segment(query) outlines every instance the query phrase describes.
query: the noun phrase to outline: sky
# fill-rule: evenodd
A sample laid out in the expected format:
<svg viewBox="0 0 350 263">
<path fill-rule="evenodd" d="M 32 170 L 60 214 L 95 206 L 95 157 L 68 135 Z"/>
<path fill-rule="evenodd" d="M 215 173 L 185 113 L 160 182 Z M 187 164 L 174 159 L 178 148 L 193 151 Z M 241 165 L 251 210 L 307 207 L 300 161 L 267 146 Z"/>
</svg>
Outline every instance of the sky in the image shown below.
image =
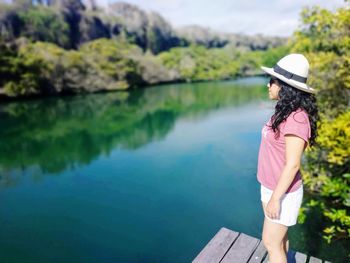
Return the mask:
<svg viewBox="0 0 350 263">
<path fill-rule="evenodd" d="M 204 27 L 208 27 L 220 32 L 239 33 L 251 35 L 260 33 L 261 34 L 271 36 L 279 36 L 286 37 L 290 36 L 299 24 L 299 18 L 302 7 L 309 6 L 318 5 L 327 9 L 334 10 L 339 7 L 347 5 L 344 0 L 268 0 L 270 1 L 258 0 L 126 0 L 122 1 L 116 0 L 95 0 L 100 5 L 106 6 L 108 3 L 119 2 L 126 2 L 136 5 L 146 11 L 156 11 L 161 15 L 176 28 L 189 25 L 198 25 Z"/>
</svg>

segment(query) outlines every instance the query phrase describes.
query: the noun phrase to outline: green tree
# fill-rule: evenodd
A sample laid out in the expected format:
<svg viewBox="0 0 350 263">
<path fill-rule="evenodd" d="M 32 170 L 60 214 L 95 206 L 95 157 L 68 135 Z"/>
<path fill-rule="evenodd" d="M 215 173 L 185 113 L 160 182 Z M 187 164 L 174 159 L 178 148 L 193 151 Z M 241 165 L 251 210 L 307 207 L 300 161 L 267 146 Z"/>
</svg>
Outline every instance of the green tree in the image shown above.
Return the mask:
<svg viewBox="0 0 350 263">
<path fill-rule="evenodd" d="M 114 81 L 118 83 L 119 88 L 124 89 L 138 84 L 143 81 L 138 73 L 138 64 L 134 57 L 134 53 L 141 53 L 140 49 L 136 46 L 123 41 L 118 41 L 107 39 L 99 39 L 85 44 L 78 50 L 83 53 L 86 60 L 94 64 L 97 70 L 112 78 Z"/>
<path fill-rule="evenodd" d="M 27 9 L 23 9 L 18 11 L 18 15 L 22 23 L 21 28 L 21 36 L 26 37 L 35 41 L 43 41 L 48 42 L 55 43 L 63 47 L 69 47 L 69 25 L 65 22 L 63 14 L 56 10 L 55 9 L 43 6 L 35 6 Z"/>
<path fill-rule="evenodd" d="M 181 80 L 191 81 L 216 80 L 233 78 L 238 75 L 239 67 L 239 63 L 235 59 L 236 54 L 229 50 L 216 48 L 212 49 L 207 49 L 202 46 L 193 45 L 185 48 L 174 48 L 169 51 L 160 53 L 158 56 L 164 65 L 169 68 L 177 70 L 180 74 Z"/>
<path fill-rule="evenodd" d="M 321 119 L 318 125 L 318 135 L 316 148 L 306 150 L 306 165 L 303 169 L 304 181 L 308 189 L 326 198 L 324 202 L 312 200 L 303 211 L 316 207 L 320 208 L 325 218 L 326 225 L 323 231 L 323 237 L 329 242 L 334 239 L 350 237 L 350 217 L 349 213 L 350 203 L 350 114 L 350 79 L 348 71 L 350 67 L 350 16 L 349 7 L 347 6 L 333 12 L 317 7 L 307 8 L 301 13 L 302 23 L 300 29 L 296 31 L 291 42 L 292 52 L 301 52 L 309 59 L 311 66 L 310 76 L 308 82 L 312 87 L 318 90 L 317 98 Z"/>
<path fill-rule="evenodd" d="M 32 45 L 23 44 L 17 51 L 15 48 L 3 46 L 4 50 L 0 54 L 2 62 L 0 69 L 1 75 L 5 76 L 4 80 L 2 80 L 3 92 L 4 93 L 10 96 L 27 95 L 40 93 L 40 87 L 44 87 L 47 86 L 48 82 L 45 76 L 49 66 L 43 58 L 37 56 L 36 52 L 33 52 Z"/>
</svg>

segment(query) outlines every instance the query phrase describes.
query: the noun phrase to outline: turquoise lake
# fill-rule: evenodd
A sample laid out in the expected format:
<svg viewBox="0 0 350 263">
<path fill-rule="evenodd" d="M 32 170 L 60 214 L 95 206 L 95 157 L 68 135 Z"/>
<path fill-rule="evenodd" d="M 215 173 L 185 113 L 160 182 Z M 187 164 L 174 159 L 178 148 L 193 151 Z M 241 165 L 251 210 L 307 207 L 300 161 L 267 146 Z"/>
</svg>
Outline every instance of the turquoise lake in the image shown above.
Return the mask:
<svg viewBox="0 0 350 263">
<path fill-rule="evenodd" d="M 260 186 L 256 178 L 257 160 L 260 141 L 261 128 L 273 113 L 275 102 L 268 99 L 266 79 L 256 77 L 233 81 L 187 84 L 163 85 L 129 91 L 41 99 L 0 104 L 0 262 L 22 263 L 31 262 L 147 262 L 178 263 L 191 261 L 223 226 L 261 239 L 262 224 L 264 218 L 260 200 Z M 346 262 L 347 243 L 340 241 L 328 246 L 321 237 L 322 223 L 319 213 L 308 214 L 305 223 L 289 228 L 290 247 L 295 250 L 334 262 Z M 304 204 L 312 196 L 304 192 Z"/>
</svg>

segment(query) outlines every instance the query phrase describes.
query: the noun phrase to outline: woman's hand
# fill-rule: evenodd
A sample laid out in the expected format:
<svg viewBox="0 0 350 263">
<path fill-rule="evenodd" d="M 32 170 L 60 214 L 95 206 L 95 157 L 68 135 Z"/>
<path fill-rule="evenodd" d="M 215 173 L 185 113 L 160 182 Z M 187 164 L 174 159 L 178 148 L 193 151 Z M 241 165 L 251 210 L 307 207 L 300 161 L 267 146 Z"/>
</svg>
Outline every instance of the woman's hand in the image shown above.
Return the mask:
<svg viewBox="0 0 350 263">
<path fill-rule="evenodd" d="M 266 207 L 266 214 L 269 218 L 274 219 L 279 219 L 280 213 L 280 201 L 275 199 L 270 199 Z"/>
</svg>

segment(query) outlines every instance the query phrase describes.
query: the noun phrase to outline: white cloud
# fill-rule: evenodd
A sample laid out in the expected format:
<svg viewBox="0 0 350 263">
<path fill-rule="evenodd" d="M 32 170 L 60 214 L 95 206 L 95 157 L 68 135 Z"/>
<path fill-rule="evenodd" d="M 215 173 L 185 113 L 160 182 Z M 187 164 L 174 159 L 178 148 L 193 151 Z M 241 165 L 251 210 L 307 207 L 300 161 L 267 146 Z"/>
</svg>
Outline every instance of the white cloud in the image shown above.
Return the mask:
<svg viewBox="0 0 350 263">
<path fill-rule="evenodd" d="M 205 27 L 210 27 L 218 31 L 251 34 L 257 34 L 287 36 L 291 35 L 298 25 L 300 12 L 303 7 L 317 5 L 332 10 L 347 4 L 342 0 L 332 0 L 328 1 L 322 0 L 272 0 L 268 1 L 250 0 L 153 0 L 125 0 L 124 2 L 134 4 L 147 11 L 155 11 L 159 13 L 175 27 L 196 24 Z M 99 4 L 106 5 L 110 2 L 121 2 L 117 0 L 96 0 Z"/>
</svg>

